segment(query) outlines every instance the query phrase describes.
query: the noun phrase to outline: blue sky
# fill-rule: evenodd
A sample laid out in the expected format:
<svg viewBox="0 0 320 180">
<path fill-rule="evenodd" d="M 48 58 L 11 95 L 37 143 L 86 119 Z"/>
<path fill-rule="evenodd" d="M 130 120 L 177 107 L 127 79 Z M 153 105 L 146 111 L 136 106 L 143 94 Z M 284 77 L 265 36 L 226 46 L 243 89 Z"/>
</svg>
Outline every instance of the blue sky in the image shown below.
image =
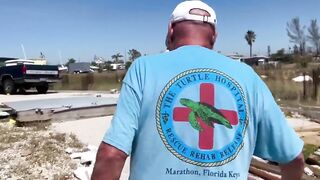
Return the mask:
<svg viewBox="0 0 320 180">
<path fill-rule="evenodd" d="M 111 55 L 118 53 L 124 54 L 130 49 L 134 48 L 145 54 L 153 54 L 161 52 L 165 49 L 164 43 L 169 17 L 174 8 L 181 0 L 106 0 L 22 0 L 0 0 L 0 56 L 23 57 L 21 47 L 23 43 L 28 58 L 34 58 L 39 57 L 41 51 L 46 56 L 50 64 L 57 64 L 60 60 L 59 51 L 61 54 L 63 63 L 69 58 L 73 58 L 83 61 L 91 61 L 95 55 L 110 59 Z M 215 9 L 218 19 L 218 30 L 219 36 L 216 43 L 215 50 L 228 54 L 236 52 L 247 55 L 249 48 L 243 37 L 248 29 L 255 31 L 257 38 L 253 48 L 254 54 L 266 54 L 268 44 L 273 52 L 281 48 L 287 48 L 291 45 L 286 34 L 286 23 L 295 17 L 299 17 L 302 23 L 308 26 L 311 19 L 317 19 L 320 25 L 320 0 L 270 0 L 266 1 L 254 0 L 229 1 L 223 0 L 203 0 Z"/>
</svg>

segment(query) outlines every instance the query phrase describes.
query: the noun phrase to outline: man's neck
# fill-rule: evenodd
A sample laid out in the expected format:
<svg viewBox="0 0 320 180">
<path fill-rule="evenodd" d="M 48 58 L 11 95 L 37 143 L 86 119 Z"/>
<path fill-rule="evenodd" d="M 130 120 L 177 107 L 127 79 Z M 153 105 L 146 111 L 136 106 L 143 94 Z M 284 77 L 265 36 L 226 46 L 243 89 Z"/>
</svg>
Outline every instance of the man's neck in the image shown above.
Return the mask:
<svg viewBox="0 0 320 180">
<path fill-rule="evenodd" d="M 213 49 L 213 45 L 212 45 L 209 43 L 207 43 L 203 41 L 196 41 L 191 39 L 191 40 L 178 41 L 173 43 L 172 51 L 173 50 L 183 46 L 192 45 L 196 45 L 204 47 L 209 49 Z"/>
</svg>

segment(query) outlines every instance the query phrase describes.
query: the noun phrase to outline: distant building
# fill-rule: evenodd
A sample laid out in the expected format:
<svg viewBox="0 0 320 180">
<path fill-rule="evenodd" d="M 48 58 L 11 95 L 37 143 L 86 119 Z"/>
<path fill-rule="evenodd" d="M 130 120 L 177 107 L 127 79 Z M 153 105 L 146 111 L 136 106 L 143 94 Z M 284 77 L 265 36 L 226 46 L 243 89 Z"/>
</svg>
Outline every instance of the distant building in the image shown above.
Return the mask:
<svg viewBox="0 0 320 180">
<path fill-rule="evenodd" d="M 243 62 L 251 66 L 256 65 L 256 66 L 268 64 L 268 63 L 270 59 L 270 57 L 262 56 L 254 56 L 256 57 L 244 58 L 243 58 L 242 62 Z"/>
<path fill-rule="evenodd" d="M 80 62 L 76 63 L 70 63 L 68 66 L 68 72 L 71 73 L 87 73 L 92 72 L 90 68 L 90 63 L 86 62 Z"/>
<path fill-rule="evenodd" d="M 106 63 L 105 62 L 105 60 L 101 57 L 97 57 L 99 56 L 94 55 L 94 62 L 98 65 Z"/>
<path fill-rule="evenodd" d="M 225 55 L 228 57 L 240 62 L 242 62 L 244 57 L 242 55 L 236 54 L 228 54 L 230 55 Z"/>
<path fill-rule="evenodd" d="M 125 64 L 121 63 L 112 63 L 114 64 L 110 64 L 111 68 L 111 70 L 124 70 L 125 68 Z"/>
<path fill-rule="evenodd" d="M 47 60 L 44 58 L 35 58 L 33 59 L 29 59 L 35 62 L 33 63 L 36 65 L 47 65 Z"/>
</svg>

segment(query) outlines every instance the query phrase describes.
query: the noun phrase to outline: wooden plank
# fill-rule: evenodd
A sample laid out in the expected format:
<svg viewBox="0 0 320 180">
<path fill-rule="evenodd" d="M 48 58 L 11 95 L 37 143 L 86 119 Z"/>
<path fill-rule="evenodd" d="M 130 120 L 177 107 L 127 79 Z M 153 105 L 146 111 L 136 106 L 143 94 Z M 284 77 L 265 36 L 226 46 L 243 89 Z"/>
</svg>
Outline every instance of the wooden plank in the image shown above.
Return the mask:
<svg viewBox="0 0 320 180">
<path fill-rule="evenodd" d="M 311 169 L 312 172 L 313 170 L 314 175 L 318 178 L 320 178 L 320 170 L 311 166 L 312 165 L 307 165 L 307 167 Z"/>
<path fill-rule="evenodd" d="M 251 165 L 251 166 L 255 167 L 259 169 L 265 170 L 274 174 L 280 175 L 281 173 L 280 167 L 278 166 L 273 165 L 258 161 L 259 160 L 253 159 L 252 158 Z"/>
<path fill-rule="evenodd" d="M 281 170 L 279 166 L 273 165 L 258 161 L 259 160 L 253 159 L 252 158 L 251 165 L 251 166 L 256 168 L 259 169 L 272 173 L 277 175 L 281 175 Z M 312 180 L 317 179 L 312 177 L 311 177 L 304 174 L 303 175 L 302 179 L 305 180 Z"/>
<path fill-rule="evenodd" d="M 265 171 L 252 166 L 249 168 L 249 172 L 255 175 L 264 179 L 273 180 L 281 180 L 281 176 L 279 175 L 278 175 Z"/>
</svg>

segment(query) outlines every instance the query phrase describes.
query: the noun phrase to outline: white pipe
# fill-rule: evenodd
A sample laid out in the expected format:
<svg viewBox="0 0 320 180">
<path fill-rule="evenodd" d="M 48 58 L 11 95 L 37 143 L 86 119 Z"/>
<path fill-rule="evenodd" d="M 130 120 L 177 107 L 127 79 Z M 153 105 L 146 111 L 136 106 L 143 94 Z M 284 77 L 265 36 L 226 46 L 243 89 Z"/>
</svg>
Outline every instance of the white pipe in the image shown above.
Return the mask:
<svg viewBox="0 0 320 180">
<path fill-rule="evenodd" d="M 24 59 L 27 60 L 27 58 L 24 46 L 21 42 L 21 47 L 24 55 Z"/>
</svg>

